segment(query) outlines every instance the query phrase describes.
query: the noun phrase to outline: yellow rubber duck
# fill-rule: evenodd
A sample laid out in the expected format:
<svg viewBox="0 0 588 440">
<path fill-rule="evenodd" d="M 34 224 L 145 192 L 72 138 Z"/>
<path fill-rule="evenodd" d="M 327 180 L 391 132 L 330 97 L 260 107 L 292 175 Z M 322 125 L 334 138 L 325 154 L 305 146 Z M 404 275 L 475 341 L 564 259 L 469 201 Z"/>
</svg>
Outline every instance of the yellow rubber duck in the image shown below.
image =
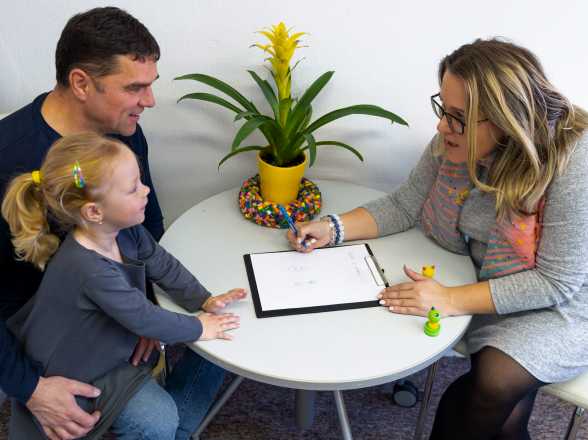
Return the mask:
<svg viewBox="0 0 588 440">
<path fill-rule="evenodd" d="M 422 275 L 428 278 L 433 278 L 435 274 L 435 265 L 428 265 L 422 267 Z"/>
</svg>

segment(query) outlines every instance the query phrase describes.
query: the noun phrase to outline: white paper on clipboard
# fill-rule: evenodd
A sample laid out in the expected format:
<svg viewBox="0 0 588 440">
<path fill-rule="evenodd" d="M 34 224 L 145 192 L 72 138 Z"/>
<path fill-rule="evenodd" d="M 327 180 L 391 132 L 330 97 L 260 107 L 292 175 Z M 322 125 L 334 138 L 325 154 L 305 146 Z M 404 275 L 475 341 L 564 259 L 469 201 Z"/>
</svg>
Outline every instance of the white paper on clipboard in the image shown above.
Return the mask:
<svg viewBox="0 0 588 440">
<path fill-rule="evenodd" d="M 254 254 L 250 254 L 251 263 L 262 311 L 280 310 L 298 308 L 328 306 L 378 300 L 377 296 L 384 287 L 384 280 L 372 258 L 371 252 L 366 244 L 359 244 L 317 249 L 310 253 L 302 253 L 294 251 Z"/>
</svg>

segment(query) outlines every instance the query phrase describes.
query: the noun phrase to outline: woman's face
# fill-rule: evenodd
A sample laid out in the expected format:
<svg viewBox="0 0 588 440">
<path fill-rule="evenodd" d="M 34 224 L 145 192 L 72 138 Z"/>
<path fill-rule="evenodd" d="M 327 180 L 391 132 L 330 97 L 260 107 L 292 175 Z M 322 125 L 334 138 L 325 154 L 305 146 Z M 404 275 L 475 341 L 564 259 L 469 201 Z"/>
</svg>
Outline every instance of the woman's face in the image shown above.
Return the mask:
<svg viewBox="0 0 588 440">
<path fill-rule="evenodd" d="M 441 87 L 440 96 L 444 110 L 454 116 L 465 122 L 466 118 L 465 111 L 465 104 L 466 98 L 464 80 L 448 71 L 446 71 L 443 77 Z M 452 131 L 447 122 L 447 117 L 443 117 L 439 122 L 437 126 L 438 132 L 442 135 L 447 158 L 453 162 L 459 163 L 467 161 L 468 148 L 467 135 L 470 127 L 466 126 L 463 134 Z M 497 140 L 501 138 L 502 134 L 501 130 L 488 120 L 483 121 L 487 117 L 479 113 L 479 120 L 482 122 L 477 122 L 477 134 L 478 150 L 477 159 L 481 159 L 493 151 L 496 145 Z"/>
</svg>

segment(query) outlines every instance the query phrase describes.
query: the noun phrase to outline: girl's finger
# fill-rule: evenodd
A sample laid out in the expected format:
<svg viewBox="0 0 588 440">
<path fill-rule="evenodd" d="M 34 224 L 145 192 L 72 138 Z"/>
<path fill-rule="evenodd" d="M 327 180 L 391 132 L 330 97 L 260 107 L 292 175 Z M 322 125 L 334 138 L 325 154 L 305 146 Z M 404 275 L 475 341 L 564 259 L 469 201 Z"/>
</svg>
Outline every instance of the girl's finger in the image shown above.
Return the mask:
<svg viewBox="0 0 588 440">
<path fill-rule="evenodd" d="M 231 335 L 225 332 L 219 332 L 217 335 L 217 337 L 218 339 L 231 340 L 233 339 Z"/>
</svg>

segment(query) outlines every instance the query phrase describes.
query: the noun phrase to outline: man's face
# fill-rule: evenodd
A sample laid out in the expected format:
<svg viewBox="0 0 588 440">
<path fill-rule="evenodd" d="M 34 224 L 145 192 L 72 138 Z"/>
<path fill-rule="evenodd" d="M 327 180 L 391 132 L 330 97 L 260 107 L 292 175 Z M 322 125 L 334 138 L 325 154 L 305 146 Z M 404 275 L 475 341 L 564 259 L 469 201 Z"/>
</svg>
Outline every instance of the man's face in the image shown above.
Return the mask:
<svg viewBox="0 0 588 440">
<path fill-rule="evenodd" d="M 156 61 L 151 59 L 135 60 L 130 56 L 116 56 L 117 62 L 117 68 L 114 73 L 98 78 L 92 78 L 91 84 L 86 103 L 86 116 L 97 132 L 105 134 L 109 133 L 130 136 L 135 132 L 141 114 L 145 108 L 153 107 L 155 103 L 151 87 L 152 83 L 158 78 Z"/>
</svg>

